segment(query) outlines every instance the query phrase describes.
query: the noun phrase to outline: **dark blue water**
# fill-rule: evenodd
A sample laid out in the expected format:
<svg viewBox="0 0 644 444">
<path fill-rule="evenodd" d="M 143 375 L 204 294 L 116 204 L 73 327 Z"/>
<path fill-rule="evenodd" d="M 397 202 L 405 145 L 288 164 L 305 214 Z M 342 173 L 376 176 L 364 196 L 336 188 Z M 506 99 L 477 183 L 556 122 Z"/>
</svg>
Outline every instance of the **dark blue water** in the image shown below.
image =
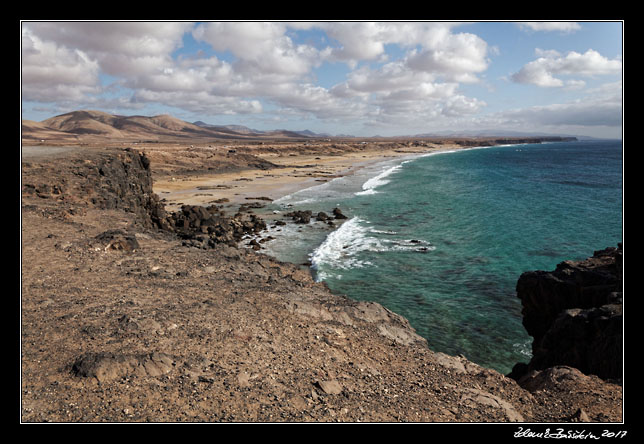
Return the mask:
<svg viewBox="0 0 644 444">
<path fill-rule="evenodd" d="M 327 210 L 337 205 L 351 218 L 332 233 L 318 224 L 282 233 L 284 242 L 274 241 L 272 254 L 284 260 L 299 261 L 307 254 L 313 263 L 312 271 L 318 280 L 324 280 L 332 290 L 357 300 L 375 301 L 406 317 L 432 350 L 464 355 L 473 362 L 507 373 L 515 363 L 529 361 L 531 339 L 522 327 L 521 306 L 514 289 L 521 272 L 532 270 L 551 270 L 562 260 L 586 258 L 597 250 L 622 242 L 622 141 L 602 141 L 518 145 L 464 150 L 384 163 L 355 175 L 295 194 L 277 203 L 301 209 Z"/>
</svg>

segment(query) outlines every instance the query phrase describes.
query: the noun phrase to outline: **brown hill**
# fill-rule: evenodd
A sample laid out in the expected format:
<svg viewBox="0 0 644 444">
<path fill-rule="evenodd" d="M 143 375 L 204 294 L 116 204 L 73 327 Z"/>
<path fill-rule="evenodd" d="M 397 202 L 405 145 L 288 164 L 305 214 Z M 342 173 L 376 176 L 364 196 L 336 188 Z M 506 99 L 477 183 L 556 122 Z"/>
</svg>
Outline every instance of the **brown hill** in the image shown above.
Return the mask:
<svg viewBox="0 0 644 444">
<path fill-rule="evenodd" d="M 307 137 L 293 132 L 279 131 L 259 135 L 211 126 L 204 127 L 189 123 L 168 115 L 159 115 L 150 117 L 142 116 L 126 116 L 114 115 L 99 111 L 89 110 L 81 110 L 55 116 L 39 122 L 23 120 L 22 125 L 22 137 L 23 143 L 36 142 L 99 142 L 107 140 L 120 142 L 147 141 L 172 141 L 202 139 L 217 139 L 294 138 L 302 139 Z"/>
<path fill-rule="evenodd" d="M 29 120 L 22 120 L 22 138 L 23 142 L 30 142 L 34 141 L 39 142 L 45 140 L 54 140 L 62 142 L 70 142 L 77 141 L 77 136 L 73 134 L 47 127 L 46 125 L 41 122 L 37 122 Z"/>
</svg>

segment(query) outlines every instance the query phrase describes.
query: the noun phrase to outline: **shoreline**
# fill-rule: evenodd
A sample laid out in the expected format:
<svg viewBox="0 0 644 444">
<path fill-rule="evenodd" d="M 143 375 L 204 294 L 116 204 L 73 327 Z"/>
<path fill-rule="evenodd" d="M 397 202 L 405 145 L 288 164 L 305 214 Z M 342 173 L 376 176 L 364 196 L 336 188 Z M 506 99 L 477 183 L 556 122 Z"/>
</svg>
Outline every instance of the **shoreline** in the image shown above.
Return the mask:
<svg viewBox="0 0 644 444">
<path fill-rule="evenodd" d="M 366 178 L 357 194 L 370 194 L 380 185 L 379 180 L 406 163 L 420 158 L 443 153 L 453 153 L 457 151 L 515 146 L 523 143 L 518 142 L 510 144 L 465 146 L 457 144 L 425 146 L 421 151 L 418 146 L 411 150 L 398 146 L 387 149 L 375 149 L 339 154 L 322 154 L 288 155 L 271 153 L 260 157 L 273 163 L 276 167 L 262 170 L 246 168 L 239 171 L 202 173 L 177 177 L 166 175 L 153 180 L 153 188 L 168 212 L 179 212 L 182 205 L 207 207 L 214 204 L 224 213 L 230 216 L 241 213 L 254 214 L 266 222 L 267 228 L 258 233 L 244 236 L 238 247 L 258 250 L 281 261 L 285 261 L 306 269 L 314 278 L 316 274 L 312 261 L 313 255 L 326 241 L 329 235 L 339 229 L 347 220 L 337 220 L 330 229 L 321 228 L 325 231 L 323 238 L 318 234 L 306 240 L 306 255 L 292 255 L 284 252 L 284 246 L 274 249 L 276 239 L 283 236 L 290 237 L 292 233 L 284 234 L 283 229 L 288 227 L 279 226 L 274 223 L 283 220 L 289 208 L 303 210 L 303 202 L 285 203 L 279 201 L 301 192 L 356 174 L 362 170 L 391 162 L 391 167 L 380 171 L 374 171 Z M 299 224 L 290 221 L 286 224 L 300 233 L 303 227 Z M 331 211 L 330 207 L 321 210 L 326 212 Z M 275 205 L 281 209 L 276 212 Z M 289 245 L 289 252 L 294 249 Z"/>
<path fill-rule="evenodd" d="M 236 207 L 251 202 L 256 198 L 267 198 L 274 201 L 302 190 L 326 183 L 334 179 L 351 175 L 364 168 L 395 159 L 400 159 L 404 161 L 406 157 L 419 156 L 440 152 L 473 148 L 456 145 L 450 145 L 421 150 L 408 150 L 396 149 L 350 152 L 340 155 L 318 154 L 307 154 L 290 157 L 280 156 L 258 156 L 276 164 L 276 168 L 258 170 L 254 169 L 244 169 L 233 172 L 214 172 L 178 178 L 173 176 L 155 178 L 153 189 L 162 199 L 168 211 L 177 211 L 183 204 L 196 205 L 223 204 L 222 210 L 233 213 Z"/>
</svg>

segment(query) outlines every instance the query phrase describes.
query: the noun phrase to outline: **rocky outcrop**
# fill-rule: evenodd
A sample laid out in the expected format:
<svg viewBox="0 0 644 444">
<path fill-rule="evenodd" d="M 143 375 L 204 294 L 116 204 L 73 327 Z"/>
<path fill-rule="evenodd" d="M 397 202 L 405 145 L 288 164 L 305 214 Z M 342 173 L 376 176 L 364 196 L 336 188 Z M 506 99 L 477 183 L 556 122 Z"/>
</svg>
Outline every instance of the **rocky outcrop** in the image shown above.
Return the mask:
<svg viewBox="0 0 644 444">
<path fill-rule="evenodd" d="M 553 272 L 539 271 L 522 273 L 517 284 L 517 295 L 522 301 L 523 326 L 533 338 L 532 350 L 533 356 L 529 364 L 517 364 L 509 376 L 519 379 L 531 371 L 542 370 L 558 365 L 573 367 L 586 374 L 596 375 L 604 379 L 620 380 L 622 376 L 623 349 L 622 340 L 622 244 L 596 252 L 592 257 L 582 261 L 565 261 L 557 265 Z"/>
<path fill-rule="evenodd" d="M 150 171 L 150 161 L 144 154 L 128 148 L 115 155 L 101 157 L 94 163 L 84 163 L 85 168 L 79 168 L 77 174 L 88 179 L 84 184 L 87 193 L 91 195 L 88 200 L 96 206 L 103 209 L 122 209 L 128 212 L 135 213 L 138 221 L 147 227 L 156 226 L 165 226 L 166 213 L 163 205 L 153 190 L 153 184 Z"/>
<path fill-rule="evenodd" d="M 266 229 L 266 223 L 260 218 L 253 214 L 246 215 L 238 213 L 232 217 L 225 215 L 217 206 L 213 205 L 206 207 L 194 205 L 183 205 L 180 211 L 171 214 L 168 220 L 171 229 L 177 233 L 184 241 L 184 245 L 194 246 L 202 248 L 210 248 L 221 243 L 235 246 L 246 235 L 256 234 Z"/>
</svg>

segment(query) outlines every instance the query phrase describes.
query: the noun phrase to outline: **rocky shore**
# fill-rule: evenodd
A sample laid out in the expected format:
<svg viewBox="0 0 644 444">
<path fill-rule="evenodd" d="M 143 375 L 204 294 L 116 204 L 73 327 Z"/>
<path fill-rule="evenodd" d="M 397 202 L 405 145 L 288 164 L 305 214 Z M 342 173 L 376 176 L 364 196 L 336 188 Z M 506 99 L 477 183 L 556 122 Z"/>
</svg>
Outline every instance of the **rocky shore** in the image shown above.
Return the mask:
<svg viewBox="0 0 644 444">
<path fill-rule="evenodd" d="M 596 295 L 600 286 L 611 294 L 595 298 L 593 305 L 564 304 L 546 321 L 535 314 L 542 309 L 536 297 L 525 297 L 527 330 L 535 331 L 535 360 L 517 369 L 516 380 L 470 362 L 464 357 L 432 352 L 405 319 L 375 303 L 358 302 L 331 293 L 323 283 L 315 283 L 306 270 L 239 247 L 243 235 L 262 231 L 265 221 L 250 213 L 229 214 L 216 205 L 186 205 L 171 213 L 153 189 L 153 158 L 133 149 L 85 148 L 51 156 L 31 156 L 22 160 L 21 339 L 21 422 L 499 422 L 544 423 L 589 421 L 619 423 L 623 418 L 619 368 L 574 368 L 578 361 L 544 359 L 552 350 L 548 337 L 570 329 L 557 313 L 598 326 L 598 318 L 614 327 L 611 314 L 622 284 L 579 284 L 577 294 Z M 617 268 L 617 249 L 593 258 L 608 268 Z M 546 284 L 534 284 L 528 276 L 520 280 L 519 298 L 536 285 L 546 294 Z M 297 223 L 297 218 L 342 218 L 332 212 L 322 215 L 292 214 L 289 223 Z M 559 272 L 577 282 L 576 268 L 569 264 Z M 599 339 L 608 350 L 616 339 Z M 592 340 L 585 349 L 598 347 Z"/>
<path fill-rule="evenodd" d="M 565 365 L 576 368 L 586 374 L 594 374 L 606 380 L 611 380 L 621 383 L 623 372 L 623 333 L 622 299 L 623 293 L 622 244 L 595 252 L 591 258 L 580 261 L 566 261 L 561 263 L 551 272 L 541 271 L 527 272 L 521 275 L 517 284 L 517 294 L 523 305 L 523 324 L 529 334 L 534 338 L 532 346 L 533 357 L 528 364 L 517 364 L 510 375 L 520 382 L 540 371 L 556 365 Z"/>
</svg>

